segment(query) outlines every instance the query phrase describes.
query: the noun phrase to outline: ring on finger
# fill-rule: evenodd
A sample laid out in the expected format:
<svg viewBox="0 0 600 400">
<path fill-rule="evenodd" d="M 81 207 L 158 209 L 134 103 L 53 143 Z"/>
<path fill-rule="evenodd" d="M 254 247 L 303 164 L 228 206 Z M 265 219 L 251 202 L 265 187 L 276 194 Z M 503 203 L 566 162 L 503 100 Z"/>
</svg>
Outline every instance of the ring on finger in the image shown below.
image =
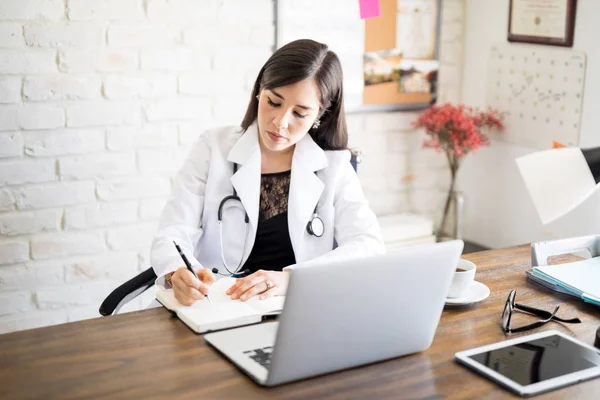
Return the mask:
<svg viewBox="0 0 600 400">
<path fill-rule="evenodd" d="M 272 283 L 268 280 L 266 280 L 265 283 L 267 287 L 268 288 L 264 291 L 267 291 L 271 289 L 272 287 Z"/>
</svg>

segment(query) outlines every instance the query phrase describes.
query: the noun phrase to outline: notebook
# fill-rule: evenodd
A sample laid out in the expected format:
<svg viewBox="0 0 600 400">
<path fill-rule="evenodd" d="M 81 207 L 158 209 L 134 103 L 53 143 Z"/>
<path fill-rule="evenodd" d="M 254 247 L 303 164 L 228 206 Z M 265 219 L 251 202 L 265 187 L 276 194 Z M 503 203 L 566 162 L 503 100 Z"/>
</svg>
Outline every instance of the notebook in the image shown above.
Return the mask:
<svg viewBox="0 0 600 400">
<path fill-rule="evenodd" d="M 535 267 L 528 271 L 528 276 L 533 280 L 543 285 L 559 292 L 569 294 L 590 303 L 600 306 L 600 257 L 595 257 L 590 259 L 564 264 Z"/>
<path fill-rule="evenodd" d="M 211 286 L 209 294 L 212 304 L 206 298 L 198 301 L 193 306 L 182 306 L 175 297 L 172 289 L 161 290 L 157 291 L 156 298 L 164 307 L 176 314 L 178 318 L 194 331 L 198 333 L 221 330 L 261 322 L 264 316 L 279 314 L 283 308 L 285 296 L 276 296 L 261 300 L 256 296 L 245 302 L 231 299 L 225 292 L 236 282 L 235 278 L 226 277 L 218 280 Z"/>
</svg>

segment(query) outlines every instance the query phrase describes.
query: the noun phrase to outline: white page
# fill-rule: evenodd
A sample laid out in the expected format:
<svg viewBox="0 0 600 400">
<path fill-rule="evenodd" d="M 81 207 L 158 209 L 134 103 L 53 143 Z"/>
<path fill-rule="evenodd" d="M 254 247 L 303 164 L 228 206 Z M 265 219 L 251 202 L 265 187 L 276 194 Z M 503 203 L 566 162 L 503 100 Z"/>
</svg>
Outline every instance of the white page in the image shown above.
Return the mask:
<svg viewBox="0 0 600 400">
<path fill-rule="evenodd" d="M 238 299 L 232 300 L 230 295 L 226 294 L 227 290 L 236 282 L 236 278 L 226 277 L 218 280 L 212 285 L 210 287 L 209 296 L 213 303 L 213 304 L 244 303 L 250 305 L 261 315 L 282 310 L 285 297 L 283 296 L 276 296 L 261 300 L 258 295 L 253 296 L 253 297 L 245 302 L 243 302 Z M 207 299 L 199 300 L 198 303 L 208 303 Z"/>
<path fill-rule="evenodd" d="M 551 222 L 572 210 L 583 202 L 586 198 L 592 194 L 596 187 L 595 181 L 583 154 L 579 148 L 558 148 L 534 153 L 521 157 L 516 160 L 519 169 L 524 180 L 525 184 L 543 224 Z"/>
<path fill-rule="evenodd" d="M 209 296 L 213 304 L 218 304 L 225 303 L 236 302 L 236 300 L 232 300 L 230 295 L 226 294 L 227 290 L 236 282 L 236 279 L 231 277 L 224 277 L 219 279 L 209 287 Z M 208 300 L 205 298 L 197 302 L 199 303 L 204 302 L 208 303 Z"/>
<path fill-rule="evenodd" d="M 579 290 L 584 293 L 600 299 L 600 257 L 597 257 L 571 263 L 540 267 L 534 267 L 558 280 Z"/>
<path fill-rule="evenodd" d="M 283 310 L 283 306 L 285 301 L 285 296 L 276 296 L 272 297 L 262 300 L 255 296 L 246 302 L 250 305 L 255 309 L 262 315 L 273 314 L 278 314 Z"/>
<path fill-rule="evenodd" d="M 191 306 L 182 306 L 175 298 L 172 290 L 162 291 L 158 297 L 165 303 L 165 306 L 176 310 L 180 318 L 200 327 L 200 330 L 204 326 L 231 320 L 236 320 L 254 315 L 262 315 L 278 313 L 282 310 L 285 296 L 277 296 L 262 300 L 255 296 L 246 302 L 231 299 L 231 296 L 226 294 L 227 290 L 236 282 L 236 278 L 226 277 L 218 280 L 210 286 L 209 294 L 212 304 L 205 298 L 197 301 Z"/>
<path fill-rule="evenodd" d="M 197 301 L 193 306 L 181 306 L 178 310 L 178 316 L 189 325 L 194 326 L 200 332 L 207 330 L 219 329 L 226 328 L 251 322 L 247 319 L 258 314 L 257 310 L 248 304 L 237 300 L 233 300 L 225 292 L 236 282 L 235 278 L 227 277 L 218 280 L 210 286 L 209 294 L 212 304 L 206 297 Z"/>
<path fill-rule="evenodd" d="M 191 321 L 200 327 L 224 321 L 234 321 L 239 319 L 257 314 L 257 311 L 249 305 L 241 302 L 232 302 L 211 305 L 209 302 L 198 302 L 192 306 L 183 308 L 177 312 L 182 319 L 187 317 Z"/>
</svg>

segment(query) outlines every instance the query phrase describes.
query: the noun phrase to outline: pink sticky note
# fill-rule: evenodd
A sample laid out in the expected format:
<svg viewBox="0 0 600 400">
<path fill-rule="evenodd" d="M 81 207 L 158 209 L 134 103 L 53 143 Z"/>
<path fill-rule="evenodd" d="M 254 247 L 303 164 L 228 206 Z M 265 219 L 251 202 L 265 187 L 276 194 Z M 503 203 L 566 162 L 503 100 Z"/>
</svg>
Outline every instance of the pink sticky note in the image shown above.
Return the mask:
<svg viewBox="0 0 600 400">
<path fill-rule="evenodd" d="M 379 0 L 359 0 L 360 10 L 360 18 L 363 19 L 377 17 L 380 15 L 380 11 Z"/>
</svg>

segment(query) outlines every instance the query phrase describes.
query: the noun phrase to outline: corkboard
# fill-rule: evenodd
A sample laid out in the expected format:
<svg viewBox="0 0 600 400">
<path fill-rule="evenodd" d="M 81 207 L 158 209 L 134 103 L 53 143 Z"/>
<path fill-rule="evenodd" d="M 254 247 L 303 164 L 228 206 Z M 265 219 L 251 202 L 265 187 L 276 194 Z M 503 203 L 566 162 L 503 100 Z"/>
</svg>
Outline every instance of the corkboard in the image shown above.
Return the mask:
<svg viewBox="0 0 600 400">
<path fill-rule="evenodd" d="M 439 65 L 438 49 L 439 45 L 439 31 L 441 7 L 441 0 L 380 0 L 381 16 L 365 20 L 363 104 L 368 107 L 385 106 L 397 109 L 410 109 L 424 108 L 435 102 L 437 95 L 437 81 Z"/>
<path fill-rule="evenodd" d="M 397 0 L 380 0 L 380 7 L 381 15 L 376 18 L 370 18 L 365 21 L 365 52 L 371 52 L 388 49 L 395 48 L 396 42 L 396 20 Z"/>
<path fill-rule="evenodd" d="M 344 73 L 344 94 L 346 111 L 350 113 L 376 111 L 416 110 L 425 108 L 435 101 L 437 94 L 437 80 L 439 37 L 441 15 L 441 0 L 380 0 L 381 16 L 365 20 L 360 19 L 359 2 L 346 0 L 312 0 L 305 2 L 274 0 L 275 26 L 275 49 L 293 40 L 309 38 L 326 44 L 339 56 Z M 380 68 L 391 70 L 398 69 L 392 76 L 378 77 L 378 82 L 368 81 L 370 65 L 375 72 L 381 72 Z M 368 60 L 376 60 L 374 67 Z"/>
</svg>

